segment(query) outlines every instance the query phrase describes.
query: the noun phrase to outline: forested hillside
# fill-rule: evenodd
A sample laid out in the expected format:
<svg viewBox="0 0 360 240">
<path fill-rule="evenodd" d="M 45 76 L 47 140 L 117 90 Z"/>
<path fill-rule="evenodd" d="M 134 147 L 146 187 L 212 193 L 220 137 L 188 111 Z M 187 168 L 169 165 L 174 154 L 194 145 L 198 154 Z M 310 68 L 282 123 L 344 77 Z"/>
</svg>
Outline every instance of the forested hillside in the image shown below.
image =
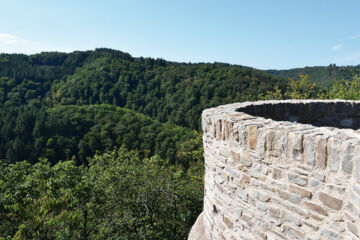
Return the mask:
<svg viewBox="0 0 360 240">
<path fill-rule="evenodd" d="M 87 164 L 86 158 L 92 156 L 98 151 L 111 150 L 115 147 L 125 146 L 130 149 L 139 151 L 139 157 L 148 157 L 156 154 L 174 164 L 179 163 L 189 165 L 180 156 L 181 147 L 189 140 L 196 140 L 200 135 L 195 131 L 169 123 L 161 123 L 148 117 L 133 111 L 110 105 L 60 106 L 48 109 L 25 106 L 0 109 L 0 158 L 10 163 L 25 160 L 35 164 L 40 157 L 45 157 L 52 163 L 56 163 L 60 160 L 70 160 L 74 157 L 78 164 Z"/>
<path fill-rule="evenodd" d="M 313 67 L 297 68 L 286 70 L 267 70 L 266 72 L 274 75 L 282 77 L 288 79 L 288 78 L 297 79 L 301 75 L 309 75 L 312 81 L 317 84 L 321 87 L 328 87 L 332 85 L 336 81 L 341 79 L 350 80 L 356 75 L 360 75 L 360 65 L 356 66 L 336 66 L 335 64 L 331 64 L 328 66 L 317 66 Z"/>
<path fill-rule="evenodd" d="M 331 88 L 325 89 L 312 82 L 311 75 L 294 76 L 300 72 L 292 72 L 294 79 L 287 80 L 252 68 L 221 63 L 200 63 L 196 64 L 171 62 L 161 59 L 135 58 L 126 53 L 109 49 L 97 49 L 93 51 L 66 53 L 51 52 L 33 55 L 9 54 L 0 54 L 0 239 L 185 239 L 196 218 L 202 209 L 203 189 L 203 156 L 201 126 L 201 113 L 203 109 L 227 103 L 263 99 L 310 98 L 337 98 L 360 99 L 360 78 L 352 76 L 357 70 L 350 73 L 335 66 L 335 75 L 341 77 Z M 327 78 L 318 77 L 325 80 L 312 79 L 322 83 L 327 82 Z"/>
<path fill-rule="evenodd" d="M 286 85 L 284 80 L 251 68 L 220 63 L 208 64 L 191 64 L 168 62 L 162 59 L 140 58 L 134 58 L 127 54 L 118 51 L 107 49 L 99 49 L 94 51 L 76 52 L 68 54 L 54 53 L 45 53 L 31 56 L 19 55 L 8 55 L 4 54 L 0 56 L 0 102 L 6 106 L 16 106 L 29 103 L 50 107 L 59 105 L 112 104 L 134 110 L 145 114 L 161 122 L 171 121 L 176 124 L 198 130 L 200 129 L 200 116 L 202 109 L 230 102 L 250 100 L 255 100 L 259 94 L 263 93 L 267 90 L 273 90 L 276 85 L 284 89 Z"/>
</svg>

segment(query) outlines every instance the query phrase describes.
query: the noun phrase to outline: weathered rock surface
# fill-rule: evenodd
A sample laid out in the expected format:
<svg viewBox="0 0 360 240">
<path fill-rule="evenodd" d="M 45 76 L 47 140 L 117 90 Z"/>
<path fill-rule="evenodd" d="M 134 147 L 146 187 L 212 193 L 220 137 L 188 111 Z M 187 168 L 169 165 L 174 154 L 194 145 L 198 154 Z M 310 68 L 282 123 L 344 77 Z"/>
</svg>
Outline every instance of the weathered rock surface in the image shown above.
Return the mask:
<svg viewBox="0 0 360 240">
<path fill-rule="evenodd" d="M 205 160 L 205 186 L 204 209 L 189 234 L 189 240 L 207 239 L 211 240 L 256 239 L 360 239 L 360 133 L 355 129 L 360 129 L 360 101 L 326 100 L 288 100 L 286 101 L 266 101 L 229 104 L 205 110 L 202 115 L 203 136 Z"/>
</svg>

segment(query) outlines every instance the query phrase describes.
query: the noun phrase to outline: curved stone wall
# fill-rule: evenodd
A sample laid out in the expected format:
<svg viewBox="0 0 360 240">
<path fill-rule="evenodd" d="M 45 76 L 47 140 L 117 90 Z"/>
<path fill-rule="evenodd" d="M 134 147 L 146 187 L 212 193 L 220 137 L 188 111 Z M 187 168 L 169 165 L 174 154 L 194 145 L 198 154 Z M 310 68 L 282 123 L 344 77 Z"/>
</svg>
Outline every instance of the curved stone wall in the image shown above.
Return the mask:
<svg viewBox="0 0 360 240">
<path fill-rule="evenodd" d="M 289 100 L 287 101 L 271 101 L 236 103 L 205 110 L 202 115 L 203 136 L 206 168 L 205 175 L 205 187 L 204 210 L 191 232 L 189 239 L 271 239 L 360 239 L 360 135 L 355 129 L 360 128 L 360 102 L 336 100 L 331 101 L 299 100 Z"/>
</svg>

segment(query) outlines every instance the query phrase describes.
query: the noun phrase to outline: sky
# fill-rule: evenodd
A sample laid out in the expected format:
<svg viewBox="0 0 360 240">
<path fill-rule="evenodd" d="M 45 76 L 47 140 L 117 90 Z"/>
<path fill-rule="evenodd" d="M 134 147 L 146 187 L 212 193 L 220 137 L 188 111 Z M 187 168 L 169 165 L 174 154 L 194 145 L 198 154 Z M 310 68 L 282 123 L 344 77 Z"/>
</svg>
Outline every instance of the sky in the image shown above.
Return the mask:
<svg viewBox="0 0 360 240">
<path fill-rule="evenodd" d="M 343 65 L 360 65 L 360 0 L 354 0 L 152 0 L 0 0 L 0 53 L 20 53 L 31 54 L 46 51 L 70 52 L 76 50 L 92 50 L 96 48 L 105 47 L 127 52 L 136 57 L 140 56 L 158 58 L 180 62 L 222 62 L 248 66 L 261 69 L 285 69 L 309 66 L 326 66 L 330 64 Z"/>
</svg>

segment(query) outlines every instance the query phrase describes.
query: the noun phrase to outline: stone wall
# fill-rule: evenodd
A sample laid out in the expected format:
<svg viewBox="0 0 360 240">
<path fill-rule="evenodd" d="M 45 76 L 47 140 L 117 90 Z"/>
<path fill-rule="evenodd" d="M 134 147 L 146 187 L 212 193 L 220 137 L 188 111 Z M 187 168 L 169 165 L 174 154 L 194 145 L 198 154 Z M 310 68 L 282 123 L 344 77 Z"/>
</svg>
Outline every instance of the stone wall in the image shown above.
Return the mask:
<svg viewBox="0 0 360 240">
<path fill-rule="evenodd" d="M 206 170 L 205 175 L 205 188 L 204 209 L 190 235 L 189 239 L 205 238 L 210 239 L 360 239 L 360 134 L 356 131 L 345 127 L 357 128 L 360 114 L 360 102 L 335 100 L 331 101 L 290 100 L 288 101 L 272 101 L 237 103 L 205 110 L 202 116 L 203 138 Z M 298 122 L 313 124 L 302 124 Z"/>
</svg>

